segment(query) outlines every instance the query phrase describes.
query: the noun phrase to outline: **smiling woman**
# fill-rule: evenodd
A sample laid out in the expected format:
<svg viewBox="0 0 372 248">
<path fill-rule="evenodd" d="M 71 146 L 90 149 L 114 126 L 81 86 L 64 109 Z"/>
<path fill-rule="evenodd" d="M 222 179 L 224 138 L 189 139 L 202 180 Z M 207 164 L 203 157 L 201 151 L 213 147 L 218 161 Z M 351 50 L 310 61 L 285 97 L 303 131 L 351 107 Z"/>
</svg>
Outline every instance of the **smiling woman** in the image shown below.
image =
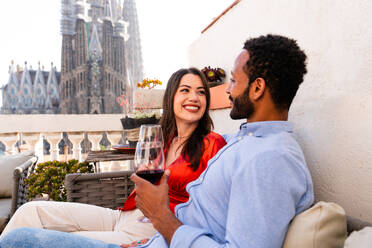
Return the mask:
<svg viewBox="0 0 372 248">
<path fill-rule="evenodd" d="M 206 91 L 201 79 L 199 76 L 192 74 L 187 74 L 182 77 L 181 81 L 177 91 L 174 97 L 174 112 L 176 119 L 177 123 L 183 123 L 186 125 L 196 125 L 203 115 L 205 111 L 206 105 Z"/>
</svg>

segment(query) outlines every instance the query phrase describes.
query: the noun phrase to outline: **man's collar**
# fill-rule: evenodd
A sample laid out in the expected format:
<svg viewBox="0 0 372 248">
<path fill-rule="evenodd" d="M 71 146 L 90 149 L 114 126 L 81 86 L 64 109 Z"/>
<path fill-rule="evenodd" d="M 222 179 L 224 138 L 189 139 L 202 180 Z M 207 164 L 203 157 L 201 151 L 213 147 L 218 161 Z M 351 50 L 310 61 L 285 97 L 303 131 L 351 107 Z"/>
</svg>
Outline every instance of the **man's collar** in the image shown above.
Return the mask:
<svg viewBox="0 0 372 248">
<path fill-rule="evenodd" d="M 240 130 L 239 134 L 241 135 L 245 135 L 259 137 L 266 136 L 264 135 L 271 134 L 281 132 L 293 132 L 293 127 L 291 123 L 287 121 L 263 121 L 261 122 L 256 122 L 244 123 L 240 126 Z"/>
</svg>

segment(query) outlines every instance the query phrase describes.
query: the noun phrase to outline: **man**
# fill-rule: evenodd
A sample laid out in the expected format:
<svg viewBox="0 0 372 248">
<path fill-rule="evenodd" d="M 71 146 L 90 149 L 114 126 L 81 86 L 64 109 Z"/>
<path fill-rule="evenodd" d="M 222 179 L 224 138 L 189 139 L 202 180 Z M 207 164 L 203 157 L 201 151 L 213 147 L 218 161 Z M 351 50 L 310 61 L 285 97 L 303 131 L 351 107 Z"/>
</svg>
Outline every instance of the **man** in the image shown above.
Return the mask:
<svg viewBox="0 0 372 248">
<path fill-rule="evenodd" d="M 235 135 L 226 136 L 228 144 L 218 152 L 216 156 L 209 161 L 208 167 L 198 179 L 187 186 L 190 197 L 188 202 L 177 206 L 174 216 L 168 207 L 167 180 L 169 172 L 165 173 L 159 186 L 155 186 L 133 174 L 131 178 L 136 184 L 136 205 L 152 222 L 158 232 L 144 247 L 262 247 L 273 248 L 282 246 L 289 224 L 293 217 L 309 207 L 313 202 L 313 184 L 302 151 L 292 135 L 292 127 L 287 121 L 289 108 L 306 72 L 306 56 L 294 40 L 273 34 L 247 40 L 243 49 L 236 59 L 232 72 L 232 78 L 227 88 L 232 107 L 230 115 L 233 119 L 248 119 Z"/>
</svg>

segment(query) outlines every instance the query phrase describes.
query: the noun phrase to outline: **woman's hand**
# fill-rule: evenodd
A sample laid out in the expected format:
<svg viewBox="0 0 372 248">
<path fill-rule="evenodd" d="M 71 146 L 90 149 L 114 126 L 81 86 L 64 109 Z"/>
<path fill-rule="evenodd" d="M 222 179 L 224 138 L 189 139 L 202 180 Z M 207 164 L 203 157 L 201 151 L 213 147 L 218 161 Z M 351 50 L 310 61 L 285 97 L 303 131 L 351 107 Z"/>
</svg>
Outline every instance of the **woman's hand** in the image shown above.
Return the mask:
<svg viewBox="0 0 372 248">
<path fill-rule="evenodd" d="M 139 241 L 135 241 L 129 244 L 122 244 L 121 247 L 123 248 L 136 247 L 142 244 L 144 244 L 148 242 L 150 240 L 148 239 L 143 239 Z"/>
</svg>

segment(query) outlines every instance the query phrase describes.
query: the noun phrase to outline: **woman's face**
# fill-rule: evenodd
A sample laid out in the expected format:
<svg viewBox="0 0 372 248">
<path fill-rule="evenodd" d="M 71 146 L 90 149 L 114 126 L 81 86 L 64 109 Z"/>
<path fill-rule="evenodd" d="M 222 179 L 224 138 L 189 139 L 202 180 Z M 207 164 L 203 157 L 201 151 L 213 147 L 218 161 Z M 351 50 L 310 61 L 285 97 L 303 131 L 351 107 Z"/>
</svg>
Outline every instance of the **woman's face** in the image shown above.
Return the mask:
<svg viewBox="0 0 372 248">
<path fill-rule="evenodd" d="M 177 124 L 178 123 L 183 122 L 189 124 L 197 124 L 199 120 L 203 117 L 206 109 L 206 97 L 205 90 L 200 77 L 196 75 L 189 73 L 184 75 L 181 79 L 179 86 L 174 97 L 173 108 Z"/>
</svg>

